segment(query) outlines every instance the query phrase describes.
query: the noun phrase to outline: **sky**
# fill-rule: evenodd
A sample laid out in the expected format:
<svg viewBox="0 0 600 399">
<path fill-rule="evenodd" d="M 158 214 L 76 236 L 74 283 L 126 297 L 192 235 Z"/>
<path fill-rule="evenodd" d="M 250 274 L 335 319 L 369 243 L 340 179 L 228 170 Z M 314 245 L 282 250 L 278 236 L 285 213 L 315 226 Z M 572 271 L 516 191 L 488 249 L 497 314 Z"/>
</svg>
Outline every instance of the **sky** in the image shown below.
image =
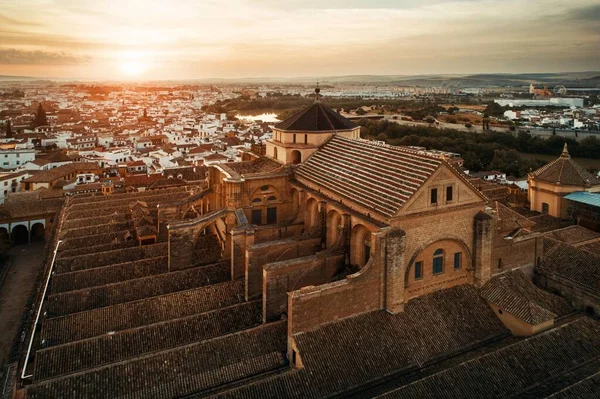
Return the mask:
<svg viewBox="0 0 600 399">
<path fill-rule="evenodd" d="M 399 75 L 589 71 L 600 70 L 600 0 L 239 0 L 0 0 L 0 75 L 10 75 L 86 79 L 180 79 L 365 75 Z"/>
</svg>

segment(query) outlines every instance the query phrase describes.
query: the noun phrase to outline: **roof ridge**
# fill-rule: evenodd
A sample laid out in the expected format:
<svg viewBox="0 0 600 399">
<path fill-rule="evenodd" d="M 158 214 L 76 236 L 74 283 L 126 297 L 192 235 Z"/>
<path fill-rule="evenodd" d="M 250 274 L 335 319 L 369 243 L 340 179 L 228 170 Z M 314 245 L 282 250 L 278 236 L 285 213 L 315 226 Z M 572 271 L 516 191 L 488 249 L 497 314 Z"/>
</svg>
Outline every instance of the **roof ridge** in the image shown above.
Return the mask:
<svg viewBox="0 0 600 399">
<path fill-rule="evenodd" d="M 323 108 L 322 110 L 322 106 L 321 106 L 317 108 L 322 112 L 330 126 L 332 131 L 333 131 L 337 133 L 337 128 L 336 130 L 332 122 L 327 113 Z M 321 104 L 319 103 L 318 103 L 319 105 Z"/>
<path fill-rule="evenodd" d="M 565 164 L 566 159 L 571 159 L 569 158 L 562 158 L 563 162 L 561 162 L 560 169 L 558 177 L 558 182 L 561 182 L 562 180 L 562 176 Z"/>
</svg>

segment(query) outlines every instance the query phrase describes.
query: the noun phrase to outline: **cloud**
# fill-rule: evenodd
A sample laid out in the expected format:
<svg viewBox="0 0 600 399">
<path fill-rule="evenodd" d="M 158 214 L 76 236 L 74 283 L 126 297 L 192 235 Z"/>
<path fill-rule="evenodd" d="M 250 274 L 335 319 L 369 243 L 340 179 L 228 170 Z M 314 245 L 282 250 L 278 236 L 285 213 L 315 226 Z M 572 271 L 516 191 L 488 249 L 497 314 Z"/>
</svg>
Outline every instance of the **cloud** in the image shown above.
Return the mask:
<svg viewBox="0 0 600 399">
<path fill-rule="evenodd" d="M 28 64 L 43 65 L 66 65 L 83 64 L 91 62 L 92 57 L 86 56 L 75 55 L 62 52 L 30 51 L 14 49 L 0 49 L 0 65 L 24 65 Z"/>
<path fill-rule="evenodd" d="M 380 73 L 393 74 L 498 72 L 543 71 L 560 69 L 577 70 L 594 68 L 600 42 L 600 7 L 595 0 L 558 0 L 550 2 L 545 0 L 333 0 L 18 0 L 0 5 L 0 48 L 4 48 L 1 60 L 5 64 L 14 64 L 15 59 L 40 65 L 44 62 L 74 66 L 93 60 L 104 66 L 109 58 L 117 63 L 129 53 L 143 53 L 142 61 L 152 64 L 156 78 L 179 70 L 186 78 L 208 73 L 217 76 L 360 74 Z M 18 24 L 26 14 L 29 24 Z M 32 59 L 39 53 L 40 60 Z"/>
<path fill-rule="evenodd" d="M 28 21 L 20 19 L 10 17 L 3 14 L 0 14 L 0 23 L 4 26 L 12 25 L 15 26 L 40 26 L 40 24 L 36 22 Z"/>
<path fill-rule="evenodd" d="M 593 21 L 597 24 L 600 20 L 600 4 L 595 4 L 597 5 L 592 5 L 576 9 L 570 12 L 566 19 L 582 21 Z"/>
</svg>

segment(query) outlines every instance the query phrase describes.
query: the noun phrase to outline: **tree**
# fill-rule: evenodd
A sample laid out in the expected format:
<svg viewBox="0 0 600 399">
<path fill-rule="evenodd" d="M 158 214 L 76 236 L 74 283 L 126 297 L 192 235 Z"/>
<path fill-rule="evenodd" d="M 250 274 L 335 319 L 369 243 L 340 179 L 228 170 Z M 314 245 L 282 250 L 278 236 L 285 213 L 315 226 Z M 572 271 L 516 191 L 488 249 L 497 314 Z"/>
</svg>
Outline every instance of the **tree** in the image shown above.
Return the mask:
<svg viewBox="0 0 600 399">
<path fill-rule="evenodd" d="M 6 136 L 7 138 L 11 138 L 12 136 L 12 125 L 11 120 L 7 120 L 6 125 Z"/>
<path fill-rule="evenodd" d="M 146 119 L 148 118 L 147 111 L 146 107 L 145 109 L 144 107 L 143 114 L 143 118 Z"/>
<path fill-rule="evenodd" d="M 46 114 L 41 104 L 41 102 L 38 107 L 34 121 L 34 127 L 44 126 L 48 125 Z"/>
</svg>

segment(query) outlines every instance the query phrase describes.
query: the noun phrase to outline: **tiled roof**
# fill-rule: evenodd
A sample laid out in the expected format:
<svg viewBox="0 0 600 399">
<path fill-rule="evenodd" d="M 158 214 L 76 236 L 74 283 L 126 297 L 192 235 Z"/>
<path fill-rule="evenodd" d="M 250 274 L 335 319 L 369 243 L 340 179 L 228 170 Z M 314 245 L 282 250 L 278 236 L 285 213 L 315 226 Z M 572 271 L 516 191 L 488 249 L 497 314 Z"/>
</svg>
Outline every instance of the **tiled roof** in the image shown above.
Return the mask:
<svg viewBox="0 0 600 399">
<path fill-rule="evenodd" d="M 412 300 L 406 304 L 403 312 L 393 315 L 383 311 L 376 311 L 340 320 L 294 336 L 304 368 L 263 380 L 223 394 L 223 398 L 253 398 L 257 397 L 300 398 L 345 397 L 348 389 L 366 384 L 392 373 L 412 373 L 435 359 L 452 356 L 489 340 L 508 336 L 509 332 L 481 297 L 473 286 L 463 285 L 432 293 Z"/>
<path fill-rule="evenodd" d="M 600 388 L 600 371 L 599 371 L 589 377 L 582 380 L 552 395 L 548 396 L 549 399 L 597 399 Z"/>
<path fill-rule="evenodd" d="M 600 294 L 600 255 L 578 248 L 569 245 L 561 244 L 557 244 L 547 252 L 538 268 L 541 273 L 546 273 L 553 274 L 571 281 Z"/>
<path fill-rule="evenodd" d="M 35 183 L 39 183 L 50 182 L 71 174 L 85 171 L 89 171 L 98 170 L 99 168 L 98 164 L 93 162 L 78 162 L 63 165 L 55 168 L 43 171 L 40 171 L 34 175 L 24 180 L 24 182 Z"/>
<path fill-rule="evenodd" d="M 194 392 L 206 390 L 283 367 L 288 363 L 283 356 L 286 346 L 286 322 L 276 322 L 213 339 L 197 342 L 165 351 L 156 352 L 121 362 L 110 364 L 60 378 L 42 381 L 27 388 L 27 397 L 32 399 L 73 397 L 74 398 L 113 398 L 125 396 L 129 398 L 166 398 L 181 397 Z"/>
<path fill-rule="evenodd" d="M 69 162 L 73 161 L 73 159 L 65 153 L 62 151 L 55 151 L 48 153 L 48 154 L 46 158 L 47 159 L 52 162 Z"/>
<path fill-rule="evenodd" d="M 13 219 L 27 218 L 29 217 L 53 214 L 59 211 L 63 205 L 64 201 L 64 197 L 48 199 L 39 199 L 41 192 L 37 189 L 34 196 L 28 196 L 22 201 L 17 200 L 19 193 L 13 193 L 7 197 L 10 199 L 12 196 L 17 197 L 6 201 L 4 205 L 0 205 L 0 209 L 8 211 Z"/>
<path fill-rule="evenodd" d="M 128 262 L 102 267 L 67 273 L 57 274 L 52 278 L 51 290 L 51 294 L 55 294 L 78 290 L 86 288 L 125 281 L 165 273 L 168 271 L 168 256 L 161 256 L 155 258 L 145 259 Z M 136 245 L 136 241 L 131 241 Z"/>
<path fill-rule="evenodd" d="M 226 281 L 230 279 L 230 267 L 227 261 L 223 263 L 193 268 L 118 282 L 110 284 L 76 290 L 59 294 L 54 294 L 47 297 L 45 307 L 48 318 L 99 308 L 142 299 L 196 288 Z"/>
<path fill-rule="evenodd" d="M 580 165 L 571 159 L 565 144 L 565 149 L 560 157 L 535 171 L 531 174 L 535 179 L 551 183 L 559 183 L 563 185 L 589 186 L 600 185 L 600 178 L 593 175 Z"/>
<path fill-rule="evenodd" d="M 546 292 L 536 287 L 531 280 L 526 277 L 521 270 L 517 270 L 508 272 L 495 276 L 482 287 L 481 292 L 482 297 L 502 310 L 511 314 L 530 324 L 534 325 L 571 313 L 572 309 L 564 299 Z"/>
<path fill-rule="evenodd" d="M 532 231 L 537 232 L 545 232 L 563 228 L 573 224 L 571 221 L 566 221 L 552 216 L 547 214 L 539 214 L 541 215 L 533 216 L 529 217 L 530 220 L 536 224 L 532 227 Z"/>
<path fill-rule="evenodd" d="M 304 162 L 295 172 L 297 177 L 340 196 L 385 216 L 393 217 L 400 209 L 443 162 L 436 158 L 388 145 L 382 145 L 366 140 L 354 140 L 335 135 L 322 147 Z"/>
<path fill-rule="evenodd" d="M 152 190 L 154 189 L 170 187 L 182 186 L 186 186 L 187 184 L 188 183 L 184 180 L 176 177 L 172 178 L 165 178 L 158 180 L 151 184 L 150 184 L 148 188 Z"/>
<path fill-rule="evenodd" d="M 260 157 L 250 161 L 222 164 L 218 166 L 223 169 L 233 176 L 244 176 L 254 174 L 272 172 L 282 168 L 282 165 L 265 157 Z"/>
<path fill-rule="evenodd" d="M 90 339 L 62 345 L 55 346 L 39 351 L 36 356 L 36 366 L 34 379 L 38 380 L 118 361 L 152 352 L 201 341 L 255 326 L 262 322 L 262 305 L 260 301 L 255 301 L 238 304 L 228 307 L 186 317 L 153 324 L 146 326 L 123 331 L 108 335 L 103 335 Z M 69 359 L 68 363 L 63 359 Z"/>
<path fill-rule="evenodd" d="M 105 307 L 46 320 L 42 330 L 42 337 L 50 346 L 84 339 L 106 334 L 112 331 L 119 331 L 205 312 L 243 302 L 244 292 L 244 281 L 238 280 L 198 288 L 121 304 Z"/>
<path fill-rule="evenodd" d="M 210 154 L 203 158 L 206 160 L 225 160 L 229 159 L 228 157 L 218 153 L 214 153 Z"/>
<path fill-rule="evenodd" d="M 463 363 L 403 387 L 381 397 L 384 398 L 430 398 L 441 397 L 464 398 L 489 398 L 522 397 L 546 397 L 542 388 L 552 393 L 554 383 L 559 387 L 570 384 L 565 379 L 564 373 L 582 366 L 600 356 L 600 347 L 596 338 L 600 335 L 600 323 L 588 318 L 581 318 L 563 326 L 534 336 L 481 357 Z"/>
<path fill-rule="evenodd" d="M 551 231 L 544 234 L 546 237 L 558 240 L 567 244 L 575 244 L 581 242 L 600 238 L 600 233 L 595 232 L 579 225 L 571 226 Z"/>
<path fill-rule="evenodd" d="M 508 207 L 497 201 L 495 201 L 493 205 L 496 211 L 496 226 L 499 231 L 504 232 L 513 231 L 522 228 L 528 229 L 534 226 L 535 222 L 532 221 L 526 217 L 521 215 Z"/>
<path fill-rule="evenodd" d="M 56 260 L 55 265 L 55 272 L 58 273 L 72 272 L 122 263 L 125 261 L 132 261 L 147 258 L 151 258 L 167 254 L 168 243 L 158 243 L 152 245 L 142 246 L 103 252 L 99 254 L 92 254 L 61 258 Z"/>
<path fill-rule="evenodd" d="M 357 127 L 354 123 L 319 102 L 315 102 L 314 104 L 298 112 L 287 119 L 279 123 L 274 127 L 277 129 L 291 131 L 313 132 L 326 131 L 349 130 Z"/>
<path fill-rule="evenodd" d="M 580 249 L 583 249 L 590 252 L 600 255 L 600 241 L 596 241 L 583 245 L 579 246 Z"/>
</svg>

